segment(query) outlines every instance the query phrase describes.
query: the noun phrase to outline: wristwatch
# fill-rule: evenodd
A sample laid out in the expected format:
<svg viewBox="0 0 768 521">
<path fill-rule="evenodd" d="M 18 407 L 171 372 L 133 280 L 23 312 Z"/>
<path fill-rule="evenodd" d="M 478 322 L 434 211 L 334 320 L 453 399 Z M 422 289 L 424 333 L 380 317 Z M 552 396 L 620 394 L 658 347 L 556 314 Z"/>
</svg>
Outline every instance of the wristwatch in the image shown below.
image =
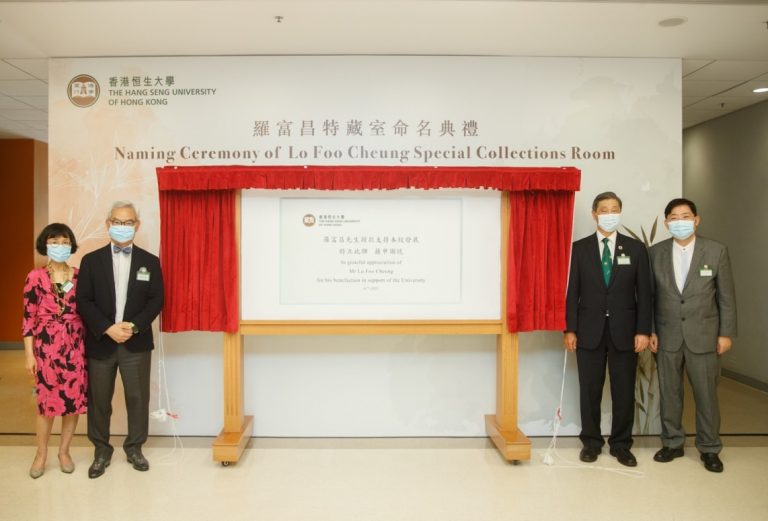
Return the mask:
<svg viewBox="0 0 768 521">
<path fill-rule="evenodd" d="M 139 328 L 132 322 L 131 321 L 132 334 L 135 335 L 139 333 Z"/>
</svg>

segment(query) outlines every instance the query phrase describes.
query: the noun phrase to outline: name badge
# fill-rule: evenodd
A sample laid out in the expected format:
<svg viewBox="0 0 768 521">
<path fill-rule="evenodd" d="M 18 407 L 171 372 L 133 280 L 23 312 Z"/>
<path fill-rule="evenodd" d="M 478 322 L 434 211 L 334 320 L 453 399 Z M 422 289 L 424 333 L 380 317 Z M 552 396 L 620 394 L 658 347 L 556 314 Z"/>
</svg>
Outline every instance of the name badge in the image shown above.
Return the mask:
<svg viewBox="0 0 768 521">
<path fill-rule="evenodd" d="M 146 282 L 150 281 L 150 272 L 145 268 L 147 267 L 141 267 L 138 271 L 137 273 L 136 280 L 140 281 L 144 281 Z"/>
<path fill-rule="evenodd" d="M 713 275 L 713 270 L 706 265 L 704 265 L 700 270 L 700 276 L 703 277 L 712 277 Z"/>
<path fill-rule="evenodd" d="M 630 257 L 625 255 L 626 254 L 621 254 L 617 259 L 617 264 L 620 265 L 630 265 L 631 263 L 631 259 Z"/>
<path fill-rule="evenodd" d="M 62 290 L 64 293 L 68 293 L 74 286 L 74 285 L 71 280 L 66 281 L 62 286 Z"/>
</svg>

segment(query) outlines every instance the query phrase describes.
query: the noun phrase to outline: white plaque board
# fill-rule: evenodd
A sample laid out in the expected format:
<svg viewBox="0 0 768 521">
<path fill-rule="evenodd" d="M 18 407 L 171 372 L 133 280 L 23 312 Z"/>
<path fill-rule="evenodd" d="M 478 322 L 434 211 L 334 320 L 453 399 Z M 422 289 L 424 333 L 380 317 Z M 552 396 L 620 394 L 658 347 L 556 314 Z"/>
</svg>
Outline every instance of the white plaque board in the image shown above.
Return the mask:
<svg viewBox="0 0 768 521">
<path fill-rule="evenodd" d="M 247 190 L 242 194 L 241 265 L 242 320 L 339 320 L 500 319 L 500 194 L 494 191 L 476 190 L 408 190 L 351 192 Z"/>
</svg>

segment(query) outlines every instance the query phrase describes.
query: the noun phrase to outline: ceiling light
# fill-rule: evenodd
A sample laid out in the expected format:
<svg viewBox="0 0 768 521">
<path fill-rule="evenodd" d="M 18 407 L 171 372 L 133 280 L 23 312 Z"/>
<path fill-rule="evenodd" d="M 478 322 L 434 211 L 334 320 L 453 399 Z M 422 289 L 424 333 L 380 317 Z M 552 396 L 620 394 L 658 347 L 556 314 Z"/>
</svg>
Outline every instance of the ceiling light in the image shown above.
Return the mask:
<svg viewBox="0 0 768 521">
<path fill-rule="evenodd" d="M 658 25 L 662 27 L 673 27 L 681 25 L 687 22 L 687 17 L 672 17 L 670 18 L 664 19 L 658 22 Z"/>
<path fill-rule="evenodd" d="M 768 92 L 768 87 L 761 87 L 759 88 L 753 89 L 753 92 L 756 93 L 764 93 Z"/>
</svg>

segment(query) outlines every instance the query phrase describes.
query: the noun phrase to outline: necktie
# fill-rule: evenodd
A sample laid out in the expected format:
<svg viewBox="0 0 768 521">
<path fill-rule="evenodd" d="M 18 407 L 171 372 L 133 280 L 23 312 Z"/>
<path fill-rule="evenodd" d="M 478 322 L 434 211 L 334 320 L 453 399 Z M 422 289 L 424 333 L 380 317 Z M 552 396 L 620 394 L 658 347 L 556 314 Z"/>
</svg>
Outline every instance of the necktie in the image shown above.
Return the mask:
<svg viewBox="0 0 768 521">
<path fill-rule="evenodd" d="M 688 251 L 686 248 L 681 249 L 680 266 L 681 279 L 680 286 L 680 291 L 684 288 L 687 276 L 689 270 Z"/>
<path fill-rule="evenodd" d="M 603 249 L 601 262 L 604 279 L 606 286 L 609 284 L 611 276 L 612 266 L 612 259 L 610 250 L 609 245 L 609 240 L 606 236 L 606 238 L 602 239 L 603 245 Z"/>
<path fill-rule="evenodd" d="M 113 244 L 113 252 L 115 253 L 119 253 L 121 252 L 125 254 L 130 254 L 132 251 L 132 246 L 121 247 Z"/>
</svg>

